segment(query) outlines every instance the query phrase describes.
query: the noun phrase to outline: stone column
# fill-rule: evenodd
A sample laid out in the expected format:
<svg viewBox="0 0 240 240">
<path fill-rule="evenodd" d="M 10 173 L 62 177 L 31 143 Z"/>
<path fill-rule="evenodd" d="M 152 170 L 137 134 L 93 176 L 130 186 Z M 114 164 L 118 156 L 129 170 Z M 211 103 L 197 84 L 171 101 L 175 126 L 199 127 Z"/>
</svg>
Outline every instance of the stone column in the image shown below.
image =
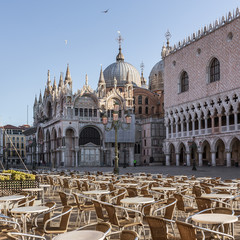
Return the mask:
<svg viewBox="0 0 240 240">
<path fill-rule="evenodd" d="M 129 166 L 134 166 L 134 147 L 129 147 Z"/>
<path fill-rule="evenodd" d="M 214 123 L 214 116 L 211 116 L 211 125 L 212 133 L 214 133 L 214 126 L 215 128 Z"/>
<path fill-rule="evenodd" d="M 164 155 L 166 155 L 166 166 L 170 166 L 170 154 L 168 153 Z"/>
<path fill-rule="evenodd" d="M 203 159 L 202 152 L 198 152 L 198 156 L 199 164 L 198 162 L 199 166 L 201 166 L 203 165 Z"/>
<path fill-rule="evenodd" d="M 187 152 L 187 166 L 190 166 L 191 165 L 190 160 L 190 152 Z"/>
<path fill-rule="evenodd" d="M 78 167 L 78 150 L 75 150 L 75 167 Z"/>
<path fill-rule="evenodd" d="M 235 131 L 237 130 L 237 112 L 234 112 L 234 119 Z"/>
<path fill-rule="evenodd" d="M 222 129 L 222 120 L 221 116 L 223 115 L 219 114 L 218 113 L 219 125 L 219 133 L 223 132 L 221 131 Z"/>
<path fill-rule="evenodd" d="M 227 167 L 231 167 L 231 152 L 228 150 L 226 150 L 226 155 L 227 161 L 226 165 L 227 163 Z"/>
<path fill-rule="evenodd" d="M 173 138 L 173 123 L 171 123 L 171 138 Z"/>
<path fill-rule="evenodd" d="M 178 137 L 178 122 L 176 122 L 176 137 Z"/>
<path fill-rule="evenodd" d="M 64 166 L 65 164 L 65 152 L 66 151 L 62 150 L 62 157 L 61 162 L 61 166 Z"/>
<path fill-rule="evenodd" d="M 229 114 L 227 112 L 226 117 L 226 128 L 228 132 L 229 130 Z"/>
<path fill-rule="evenodd" d="M 193 119 L 192 122 L 192 136 L 195 136 L 195 119 Z"/>
<path fill-rule="evenodd" d="M 189 136 L 189 120 L 186 120 L 187 126 L 187 136 Z"/>
<path fill-rule="evenodd" d="M 183 125 L 184 127 L 183 123 L 183 119 L 181 122 L 181 137 L 183 137 Z"/>
<path fill-rule="evenodd" d="M 198 120 L 198 135 L 202 134 L 201 133 L 201 116 Z"/>
<path fill-rule="evenodd" d="M 207 124 L 208 126 L 207 121 L 207 117 L 208 116 L 204 117 L 205 125 L 205 134 L 207 134 Z"/>
<path fill-rule="evenodd" d="M 166 139 L 170 138 L 169 137 L 169 125 L 166 125 Z"/>
<path fill-rule="evenodd" d="M 179 166 L 179 162 L 180 154 L 178 153 L 176 153 L 176 166 Z"/>
<path fill-rule="evenodd" d="M 212 166 L 216 166 L 216 152 L 211 152 L 212 164 Z"/>
</svg>

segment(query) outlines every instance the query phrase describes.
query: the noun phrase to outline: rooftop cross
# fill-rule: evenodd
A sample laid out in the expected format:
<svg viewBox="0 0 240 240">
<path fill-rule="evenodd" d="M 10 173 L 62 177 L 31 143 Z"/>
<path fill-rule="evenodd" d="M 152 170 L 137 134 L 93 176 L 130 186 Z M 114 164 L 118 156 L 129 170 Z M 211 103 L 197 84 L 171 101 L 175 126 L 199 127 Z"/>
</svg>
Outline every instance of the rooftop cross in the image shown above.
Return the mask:
<svg viewBox="0 0 240 240">
<path fill-rule="evenodd" d="M 115 40 L 117 40 L 119 44 L 119 48 L 121 48 L 121 43 L 122 43 L 124 39 L 121 37 L 121 35 L 120 31 L 117 31 L 119 35 L 117 39 Z"/>
</svg>

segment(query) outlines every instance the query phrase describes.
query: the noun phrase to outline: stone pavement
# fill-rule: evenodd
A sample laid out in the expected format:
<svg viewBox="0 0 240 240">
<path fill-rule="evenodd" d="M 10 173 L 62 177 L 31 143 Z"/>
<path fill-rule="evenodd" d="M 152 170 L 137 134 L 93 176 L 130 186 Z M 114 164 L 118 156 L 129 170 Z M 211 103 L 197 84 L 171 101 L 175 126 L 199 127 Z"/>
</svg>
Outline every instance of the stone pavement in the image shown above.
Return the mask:
<svg viewBox="0 0 240 240">
<path fill-rule="evenodd" d="M 182 166 L 177 167 L 175 166 L 138 166 L 134 167 L 129 167 L 125 168 L 121 167 L 118 169 L 120 170 L 120 174 L 131 173 L 137 173 L 141 172 L 148 173 L 152 173 L 175 175 L 185 175 L 189 176 L 194 175 L 198 177 L 208 176 L 215 177 L 220 177 L 224 180 L 225 179 L 229 179 L 240 178 L 240 167 L 225 167 L 221 166 L 217 167 L 207 167 L 209 166 L 203 167 L 197 167 L 197 171 L 192 171 L 192 167 Z M 85 172 L 86 171 L 95 172 L 93 171 L 111 172 L 113 171 L 113 167 L 79 167 L 77 168 L 58 168 L 59 171 L 60 169 L 67 170 L 65 169 L 73 170 L 77 170 Z"/>
</svg>

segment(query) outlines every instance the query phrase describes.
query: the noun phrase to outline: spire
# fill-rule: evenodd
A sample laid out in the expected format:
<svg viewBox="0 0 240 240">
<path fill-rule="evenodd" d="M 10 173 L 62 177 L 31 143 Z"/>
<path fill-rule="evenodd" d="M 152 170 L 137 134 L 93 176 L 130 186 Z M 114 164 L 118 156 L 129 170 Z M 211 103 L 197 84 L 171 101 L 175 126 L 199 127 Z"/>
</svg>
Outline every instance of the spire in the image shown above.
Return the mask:
<svg viewBox="0 0 240 240">
<path fill-rule="evenodd" d="M 171 38 L 171 34 L 168 29 L 167 32 L 166 31 L 165 36 L 167 40 L 167 48 L 169 48 L 169 39 Z"/>
<path fill-rule="evenodd" d="M 86 73 L 85 78 L 85 85 L 88 86 L 88 75 Z"/>
<path fill-rule="evenodd" d="M 35 99 L 34 106 L 36 106 L 38 102 L 37 101 L 37 96 L 35 94 Z"/>
<path fill-rule="evenodd" d="M 105 81 L 102 69 L 102 64 L 101 66 L 100 75 L 99 79 L 99 83 L 105 83 Z"/>
<path fill-rule="evenodd" d="M 67 64 L 67 67 L 65 79 L 65 83 L 69 81 L 71 82 L 71 77 L 69 68 L 69 64 Z"/>
<path fill-rule="evenodd" d="M 56 79 L 55 75 L 54 77 L 53 90 L 56 90 L 57 88 Z"/>
<path fill-rule="evenodd" d="M 118 36 L 117 40 L 119 44 L 119 52 L 117 56 L 116 57 L 116 61 L 124 61 L 124 57 L 121 51 L 121 43 L 123 42 L 123 38 L 121 36 L 120 31 L 118 31 L 119 36 Z"/>
<path fill-rule="evenodd" d="M 39 103 L 42 103 L 42 96 L 41 91 L 40 89 L 39 99 Z"/>
<path fill-rule="evenodd" d="M 60 77 L 58 87 L 59 88 L 63 86 L 63 73 L 60 73 Z"/>
<path fill-rule="evenodd" d="M 47 85 L 50 85 L 51 84 L 50 75 L 50 70 L 48 70 L 47 77 Z"/>
<path fill-rule="evenodd" d="M 143 71 L 145 66 L 144 65 L 143 60 L 141 64 L 140 63 L 141 73 L 141 85 L 142 87 L 146 86 L 146 80 L 143 75 Z"/>
</svg>

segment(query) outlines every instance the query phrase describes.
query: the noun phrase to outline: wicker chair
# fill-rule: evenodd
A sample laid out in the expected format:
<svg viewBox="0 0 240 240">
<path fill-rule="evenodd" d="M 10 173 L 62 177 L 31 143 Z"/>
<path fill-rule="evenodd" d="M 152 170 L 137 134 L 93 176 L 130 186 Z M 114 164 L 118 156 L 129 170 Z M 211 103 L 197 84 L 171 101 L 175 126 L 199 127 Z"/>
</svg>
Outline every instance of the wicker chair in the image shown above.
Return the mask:
<svg viewBox="0 0 240 240">
<path fill-rule="evenodd" d="M 180 194 L 175 193 L 174 196 L 177 200 L 176 207 L 177 205 L 177 214 L 176 218 L 178 218 L 179 212 L 183 214 L 185 217 L 185 215 L 189 216 L 191 212 L 191 214 L 192 214 L 197 212 L 198 210 L 197 209 L 192 207 L 193 206 L 185 206 L 184 199 L 187 198 L 187 197 Z"/>
<path fill-rule="evenodd" d="M 119 235 L 121 236 L 117 239 L 122 240 L 137 240 L 139 239 L 138 235 L 135 231 L 127 230 L 122 230 L 124 231 L 120 231 L 114 232 L 108 235 L 109 237 L 115 235 Z"/>
<path fill-rule="evenodd" d="M 199 186 L 194 185 L 192 189 L 192 194 L 196 196 L 197 197 L 201 197 L 202 193 L 202 188 Z"/>
<path fill-rule="evenodd" d="M 128 193 L 128 197 L 134 197 L 138 196 L 138 192 L 137 188 L 131 187 L 127 187 L 129 188 L 126 188 Z"/>
<path fill-rule="evenodd" d="M 33 228 L 39 227 L 41 228 L 42 226 L 42 229 L 44 225 L 47 220 L 51 218 L 51 215 L 54 210 L 56 206 L 56 203 L 54 202 L 48 202 L 44 205 L 46 206 L 50 209 L 49 210 L 45 212 L 41 213 L 38 214 L 34 216 L 33 221 L 27 225 L 28 229 Z M 39 218 L 42 217 L 42 218 L 40 221 Z"/>
<path fill-rule="evenodd" d="M 117 227 L 119 230 L 123 230 L 124 228 L 131 227 L 138 227 L 142 228 L 142 232 L 144 233 L 144 227 L 141 221 L 137 221 L 136 219 L 129 219 L 128 216 L 124 217 L 123 218 L 123 214 L 126 214 L 131 211 L 134 212 L 139 215 L 139 218 L 142 219 L 142 215 L 141 212 L 135 210 L 129 209 L 122 207 L 116 206 L 109 204 L 105 204 L 107 203 L 101 205 L 106 209 L 108 215 L 109 221 L 112 225 L 113 226 Z M 119 213 L 121 217 L 118 217 L 117 212 Z"/>
<path fill-rule="evenodd" d="M 122 189 L 119 189 L 117 195 L 111 198 L 109 201 L 111 204 L 118 205 L 118 206 L 121 205 L 121 202 L 120 202 L 125 196 L 127 192 L 128 191 L 124 188 L 120 188 Z"/>
<path fill-rule="evenodd" d="M 223 233 L 221 232 L 215 231 L 208 229 L 196 226 L 193 225 L 188 223 L 177 221 L 176 220 L 177 227 L 179 231 L 181 238 L 181 239 L 188 240 L 208 239 L 221 239 L 221 237 L 225 237 L 228 239 L 234 239 L 234 237 L 228 234 Z"/>
<path fill-rule="evenodd" d="M 78 203 L 74 202 L 69 203 L 69 198 L 73 196 L 64 192 L 58 192 L 59 194 L 62 205 L 62 206 L 66 206 L 66 205 L 74 207 L 72 208 L 77 208 L 77 204 Z"/>
<path fill-rule="evenodd" d="M 7 233 L 7 235 L 8 239 L 13 240 L 33 240 L 37 239 L 46 240 L 46 238 L 42 236 L 27 234 L 15 232 L 11 232 Z"/>
<path fill-rule="evenodd" d="M 208 199 L 200 197 L 197 197 L 195 198 L 198 209 L 198 211 L 202 211 L 206 209 L 208 209 L 212 207 L 212 203 L 211 199 Z"/>
<path fill-rule="evenodd" d="M 87 223 L 89 223 L 91 218 L 91 212 L 95 210 L 94 206 L 92 202 L 93 201 L 88 201 L 87 203 L 83 202 L 82 203 L 79 199 L 79 196 L 81 196 L 85 198 L 86 199 L 88 198 L 85 196 L 74 193 L 73 194 L 73 195 L 75 199 L 77 205 L 78 213 L 77 212 L 76 227 L 79 222 L 79 226 L 80 225 L 82 217 L 83 215 L 84 217 L 84 223 L 86 223 L 86 221 L 84 213 L 88 212 L 88 217 L 89 215 Z"/>
<path fill-rule="evenodd" d="M 69 221 L 72 209 L 74 209 L 70 206 L 63 206 L 65 207 L 55 208 L 55 210 L 62 209 L 62 213 L 51 218 L 46 221 L 43 227 L 38 227 L 34 229 L 34 233 L 38 235 L 43 236 L 47 234 L 50 234 L 52 239 L 52 235 L 55 234 L 59 234 L 67 232 Z M 51 226 L 50 222 L 57 220 L 55 219 L 60 219 L 58 226 Z"/>
<path fill-rule="evenodd" d="M 100 202 L 96 200 L 92 200 L 92 201 L 94 205 L 95 210 L 97 218 L 98 221 L 102 221 L 104 222 L 108 221 L 108 217 L 105 215 L 104 215 L 102 206 L 101 202 Z"/>
<path fill-rule="evenodd" d="M 178 239 L 172 235 L 168 233 L 167 224 L 165 223 L 173 222 L 175 221 L 164 219 L 164 218 L 149 216 L 145 216 L 146 221 L 147 221 L 150 228 L 152 240 L 170 240 Z"/>
</svg>

